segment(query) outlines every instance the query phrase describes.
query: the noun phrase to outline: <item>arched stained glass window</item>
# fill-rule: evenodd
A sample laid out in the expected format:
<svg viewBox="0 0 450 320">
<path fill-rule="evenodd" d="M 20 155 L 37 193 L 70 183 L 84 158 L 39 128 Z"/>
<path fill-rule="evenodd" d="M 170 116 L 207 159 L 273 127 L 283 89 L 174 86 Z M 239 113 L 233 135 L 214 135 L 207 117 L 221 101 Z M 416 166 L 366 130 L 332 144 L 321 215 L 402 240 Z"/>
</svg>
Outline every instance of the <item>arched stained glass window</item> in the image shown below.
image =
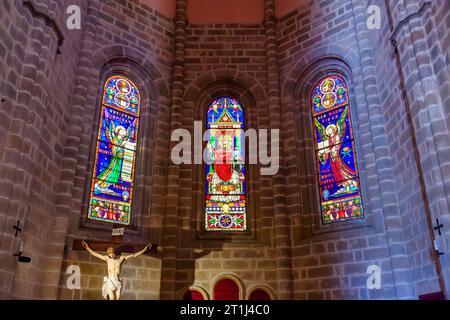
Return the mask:
<svg viewBox="0 0 450 320">
<path fill-rule="evenodd" d="M 363 218 L 363 209 L 354 139 L 352 126 L 347 84 L 340 76 L 328 76 L 320 81 L 314 89 L 312 96 L 312 115 L 314 127 L 315 150 L 321 206 L 322 222 L 328 224 L 355 219 Z"/>
<path fill-rule="evenodd" d="M 244 142 L 244 113 L 241 104 L 236 100 L 229 97 L 221 97 L 210 104 L 207 114 L 207 147 L 206 184 L 205 227 L 207 231 L 246 231 L 246 186 L 244 161 L 245 157 Z"/>
<path fill-rule="evenodd" d="M 136 151 L 141 99 L 139 91 L 132 81 L 122 76 L 115 75 L 107 79 L 104 86 L 99 127 L 98 132 L 89 203 L 88 219 L 127 225 L 130 224 L 133 195 L 133 184 L 135 171 Z"/>
</svg>

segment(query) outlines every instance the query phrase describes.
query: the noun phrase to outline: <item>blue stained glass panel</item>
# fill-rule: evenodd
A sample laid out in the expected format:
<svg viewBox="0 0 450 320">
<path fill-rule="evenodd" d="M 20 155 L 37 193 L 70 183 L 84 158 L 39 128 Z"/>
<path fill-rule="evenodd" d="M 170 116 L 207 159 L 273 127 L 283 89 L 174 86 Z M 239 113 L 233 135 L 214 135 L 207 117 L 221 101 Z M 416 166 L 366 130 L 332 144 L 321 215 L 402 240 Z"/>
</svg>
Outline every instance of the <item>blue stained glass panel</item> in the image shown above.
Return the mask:
<svg viewBox="0 0 450 320">
<path fill-rule="evenodd" d="M 328 76 L 320 81 L 314 89 L 311 97 L 312 109 L 311 109 L 314 132 L 316 165 L 321 205 L 322 221 L 325 224 L 363 218 L 363 211 L 355 146 L 347 86 L 344 80 L 338 76 Z"/>
<path fill-rule="evenodd" d="M 327 148 L 319 149 L 316 153 L 317 163 L 319 175 L 319 181 L 320 185 L 334 183 L 357 177 L 358 173 L 355 161 L 355 150 L 353 141 L 347 141 L 346 143 L 337 145 L 332 148 Z"/>
<path fill-rule="evenodd" d="M 315 117 L 314 120 L 316 144 L 316 148 L 319 149 L 323 148 L 331 143 L 338 144 L 353 139 L 352 129 L 350 124 L 350 120 L 349 109 L 346 105 L 321 114 Z"/>
<path fill-rule="evenodd" d="M 133 195 L 133 188 L 138 137 L 140 102 L 140 96 L 136 87 L 129 79 L 119 76 L 113 76 L 106 81 L 101 109 L 98 133 L 89 204 L 88 219 L 128 225 L 130 224 Z"/>
<path fill-rule="evenodd" d="M 138 116 L 140 111 L 140 95 L 136 87 L 130 80 L 120 76 L 113 76 L 107 80 L 104 87 L 103 104 L 105 105 L 114 107 L 120 110 L 126 111 L 130 113 Z"/>
</svg>

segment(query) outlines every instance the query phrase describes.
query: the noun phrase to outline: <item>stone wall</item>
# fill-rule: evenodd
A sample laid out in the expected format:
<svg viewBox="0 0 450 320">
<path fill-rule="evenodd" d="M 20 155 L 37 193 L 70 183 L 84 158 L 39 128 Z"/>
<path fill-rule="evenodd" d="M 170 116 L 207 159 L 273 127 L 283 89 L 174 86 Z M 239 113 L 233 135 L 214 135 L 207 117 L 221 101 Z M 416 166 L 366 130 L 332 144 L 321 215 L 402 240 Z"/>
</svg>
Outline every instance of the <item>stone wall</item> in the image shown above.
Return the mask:
<svg viewBox="0 0 450 320">
<path fill-rule="evenodd" d="M 245 288 L 266 284 L 273 292 L 277 290 L 276 253 L 273 247 L 273 196 L 270 177 L 261 177 L 257 168 L 252 168 L 247 175 L 248 191 L 248 218 L 249 234 L 244 236 L 229 236 L 212 238 L 201 231 L 203 223 L 203 195 L 204 174 L 202 165 L 182 165 L 180 169 L 179 187 L 178 244 L 176 267 L 177 297 L 188 287 L 192 285 L 198 286 L 212 295 L 213 284 L 222 276 L 231 275 L 239 278 Z M 246 121 L 246 128 L 269 128 L 268 105 L 266 86 L 267 80 L 265 40 L 265 30 L 263 24 L 187 24 L 186 31 L 184 77 L 185 86 L 181 118 L 183 127 L 194 133 L 194 121 L 202 121 L 204 126 L 208 106 L 218 95 L 230 95 L 240 100 L 245 111 Z"/>
<path fill-rule="evenodd" d="M 391 41 L 392 34 L 403 16 L 395 18 L 397 9 L 393 9 L 393 14 L 384 14 L 382 18 L 384 22 L 382 30 L 370 33 L 371 38 L 374 43 L 382 43 L 375 48 L 376 66 L 380 96 L 383 107 L 383 114 L 388 137 L 389 150 L 393 160 L 392 164 L 395 172 L 395 179 L 397 194 L 397 199 L 400 210 L 400 223 L 397 227 L 399 232 L 403 234 L 405 245 L 404 250 L 408 257 L 403 263 L 410 268 L 410 278 L 414 283 L 415 296 L 428 292 L 439 291 L 436 276 L 432 246 L 427 219 L 427 207 L 428 199 L 422 195 L 423 185 L 420 180 L 420 175 L 423 175 L 417 161 L 414 150 L 417 150 L 417 137 L 411 126 L 411 120 L 408 114 L 411 107 L 408 101 L 404 100 L 404 95 L 412 94 L 405 91 L 401 81 L 406 81 L 399 72 L 401 65 L 406 61 L 398 61 L 394 46 Z"/>
<path fill-rule="evenodd" d="M 377 90 L 372 47 L 368 40 L 366 21 L 366 7 L 364 1 L 310 1 L 308 5 L 303 6 L 280 19 L 278 27 L 279 43 L 279 56 L 281 76 L 283 119 L 283 137 L 286 147 L 287 195 L 293 236 L 292 259 L 294 274 L 294 290 L 296 299 L 361 299 L 392 298 L 412 295 L 407 288 L 403 291 L 396 279 L 396 266 L 393 262 L 400 249 L 396 249 L 395 235 L 392 229 L 396 220 L 390 221 L 389 216 L 396 217 L 399 213 L 396 201 L 390 155 L 387 149 L 385 126 L 380 114 L 380 103 Z M 314 163 L 314 151 L 309 100 L 313 84 L 326 74 L 339 73 L 348 81 L 361 183 L 366 220 L 362 222 L 355 221 L 334 226 L 321 226 Z M 378 265 L 382 271 L 382 290 L 367 290 L 367 268 L 371 265 Z"/>
<path fill-rule="evenodd" d="M 448 136 L 450 125 L 450 117 L 449 113 L 450 97 L 449 93 L 450 87 L 450 37 L 448 31 L 450 27 L 450 3 L 447 1 L 433 1 L 432 13 L 433 19 L 433 24 L 427 24 L 426 32 L 428 36 L 427 39 L 427 45 L 430 50 L 430 58 L 429 63 L 433 70 L 437 84 L 438 90 L 433 95 L 437 93 L 439 97 L 441 107 L 439 115 L 439 121 L 441 128 L 433 132 L 440 136 L 444 141 L 448 141 Z M 447 292 L 447 298 L 450 293 L 449 291 L 450 259 L 448 255 L 440 257 L 443 268 L 442 272 L 445 276 Z M 450 247 L 450 229 L 444 229 L 444 237 L 436 236 L 441 246 L 441 251 L 448 251 Z M 445 186 L 445 190 L 448 190 L 448 178 L 449 174 L 448 169 L 448 155 L 445 160 L 440 163 L 443 183 Z M 438 217 L 444 225 L 450 223 L 449 210 L 441 209 L 439 213 Z M 445 194 L 448 202 L 449 195 L 448 191 Z M 447 144 L 443 150 L 448 150 Z"/>
<path fill-rule="evenodd" d="M 169 89 L 172 64 L 173 34 L 174 26 L 172 21 L 140 1 L 112 1 L 108 2 L 92 1 L 88 9 L 84 35 L 82 43 L 76 89 L 73 93 L 73 114 L 70 122 L 61 192 L 59 198 L 58 207 L 64 212 L 70 212 L 62 217 L 67 220 L 67 241 L 69 249 L 65 251 L 61 271 L 59 298 L 101 298 L 101 293 L 98 289 L 105 273 L 105 266 L 83 252 L 70 251 L 72 239 L 111 239 L 111 225 L 86 221 L 88 196 L 85 191 L 90 189 L 91 174 L 94 158 L 95 141 L 101 93 L 105 76 L 114 73 L 124 74 L 134 80 L 142 94 L 141 128 L 139 140 L 135 194 L 140 204 L 135 210 L 132 230 L 124 236 L 129 241 L 160 243 L 164 215 L 167 155 L 169 135 L 168 131 L 170 94 Z M 127 263 L 124 269 L 124 299 L 157 299 L 159 295 L 160 260 L 154 257 L 144 257 Z M 71 291 L 66 288 L 66 268 L 72 264 L 80 265 L 83 281 L 82 291 Z"/>
<path fill-rule="evenodd" d="M 429 229 L 437 217 L 448 226 L 448 158 L 449 24 L 448 1 L 440 0 L 424 7 L 425 1 L 402 1 L 328 0 L 300 1 L 302 6 L 276 19 L 273 0 L 265 0 L 264 20 L 259 23 L 196 24 L 188 20 L 186 0 L 178 0 L 174 18 L 168 18 L 148 5 L 147 1 L 32 0 L 30 6 L 18 0 L 0 2 L 0 298 L 75 299 L 101 299 L 101 284 L 107 268 L 104 263 L 85 252 L 73 250 L 73 239 L 110 239 L 112 226 L 86 220 L 103 80 L 113 72 L 129 76 L 142 91 L 143 100 L 136 182 L 137 205 L 131 227 L 125 234 L 127 241 L 156 243 L 161 247 L 157 254 L 125 262 L 123 299 L 178 299 L 192 286 L 202 289 L 212 299 L 213 284 L 223 277 L 235 278 L 242 287 L 242 299 L 254 288 L 263 287 L 278 299 L 405 299 L 440 290 L 440 272 L 449 275 L 449 254 L 441 258 L 443 272 L 438 269 L 431 241 L 436 236 L 445 252 L 450 246 L 448 230 L 440 238 Z M 170 160 L 170 133 L 179 127 L 194 133 L 194 121 L 204 121 L 210 101 L 223 94 L 238 98 L 245 109 L 247 129 L 281 129 L 280 170 L 276 176 L 261 176 L 259 165 L 247 167 L 248 232 L 238 235 L 213 235 L 203 232 L 204 170 L 202 165 L 174 165 Z M 316 80 L 331 72 L 341 74 L 348 82 L 366 219 L 322 227 L 316 181 L 309 96 Z M 68 30 L 65 25 L 67 5 L 79 4 L 82 12 L 82 30 Z M 369 30 L 366 25 L 368 4 L 382 6 L 382 30 Z M 377 264 L 382 270 L 382 290 L 367 290 L 368 266 Z M 69 290 L 66 286 L 70 264 L 81 268 L 81 290 Z M 24 254 L 33 258 L 32 264 L 19 264 L 13 256 L 22 238 L 25 242 Z M 20 219 L 23 231 L 15 239 L 12 226 Z"/>
<path fill-rule="evenodd" d="M 392 147 L 397 159 L 398 184 L 403 216 L 402 220 L 407 246 L 407 252 L 412 257 L 411 266 L 417 294 L 441 290 L 443 278 L 438 278 L 441 272 L 448 279 L 448 259 L 444 257 L 440 258 L 444 271 L 437 267 L 438 258 L 435 254 L 432 241 L 436 238 L 439 242 L 442 250 L 448 247 L 448 235 L 440 236 L 432 230 L 437 218 L 442 222 L 448 220 L 448 195 L 447 191 L 445 165 L 449 150 L 448 137 L 448 126 L 446 118 L 445 105 L 446 93 L 442 94 L 441 88 L 448 86 L 448 66 L 445 55 L 445 44 L 442 40 L 442 27 L 438 28 L 441 12 L 445 12 L 442 3 L 433 3 L 425 1 L 418 1 L 414 3 L 400 2 L 389 2 L 391 30 L 391 38 L 396 48 L 395 52 L 391 51 L 392 60 L 396 65 L 396 74 L 400 79 L 401 87 L 397 90 L 403 99 L 397 102 L 393 101 L 394 92 L 390 95 L 388 89 L 384 88 L 386 99 L 386 117 L 398 119 L 390 124 Z M 379 62 L 380 67 L 384 68 L 385 62 Z"/>
</svg>

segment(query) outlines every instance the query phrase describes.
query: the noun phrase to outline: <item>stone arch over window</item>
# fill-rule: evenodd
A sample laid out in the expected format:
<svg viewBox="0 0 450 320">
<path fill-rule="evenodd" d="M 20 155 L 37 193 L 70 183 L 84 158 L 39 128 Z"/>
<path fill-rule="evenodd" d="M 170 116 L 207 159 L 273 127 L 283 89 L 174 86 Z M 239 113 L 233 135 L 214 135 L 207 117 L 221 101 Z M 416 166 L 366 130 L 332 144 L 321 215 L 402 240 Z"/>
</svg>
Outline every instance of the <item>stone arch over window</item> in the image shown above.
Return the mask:
<svg viewBox="0 0 450 320">
<path fill-rule="evenodd" d="M 273 289 L 268 286 L 263 284 L 261 285 L 257 284 L 259 285 L 254 285 L 248 288 L 247 289 L 247 295 L 246 300 L 261 300 L 259 301 L 268 300 L 275 300 L 275 295 Z"/>
<path fill-rule="evenodd" d="M 83 203 L 81 221 L 84 228 L 109 231 L 112 224 L 121 224 L 127 226 L 126 232 L 135 235 L 149 232 L 143 230 L 141 226 L 150 224 L 150 214 L 148 209 L 151 205 L 151 182 L 153 177 L 146 177 L 152 170 L 155 154 L 157 127 L 156 115 L 151 111 L 156 109 L 159 97 L 149 72 L 139 64 L 132 60 L 123 57 L 111 59 L 103 67 L 99 75 L 97 97 L 94 110 L 96 114 L 92 128 L 92 143 L 88 168 L 86 175 L 86 190 Z M 114 219 L 103 219 L 108 213 L 97 213 L 101 208 L 93 206 L 92 199 L 96 196 L 93 192 L 99 175 L 108 168 L 109 164 L 121 160 L 120 169 L 126 169 L 118 172 L 119 165 L 113 170 L 119 179 L 106 179 L 107 184 L 117 183 L 118 190 L 112 190 L 113 199 L 120 205 L 126 204 L 123 191 L 128 192 L 131 198 L 126 197 L 128 201 L 130 214 L 129 219 L 118 221 Z M 107 208 L 112 211 L 108 217 L 120 218 L 123 207 Z M 120 136 L 121 142 L 107 140 L 113 138 L 113 130 L 123 129 L 125 134 Z M 121 94 L 127 108 L 136 108 L 132 110 L 122 110 L 119 98 Z M 107 144 L 111 144 L 121 156 L 116 155 L 117 160 L 114 161 L 114 150 L 108 150 Z M 103 164 L 99 166 L 99 153 L 106 155 Z M 125 85 L 123 93 L 117 87 L 121 82 Z M 130 142 L 135 147 L 121 146 L 120 143 L 126 144 Z M 106 124 L 106 119 L 113 119 L 115 123 Z M 101 219 L 97 216 L 91 217 L 94 209 Z M 137 94 L 128 94 L 128 88 L 133 88 L 132 92 Z M 119 123 L 122 116 L 124 123 Z M 129 193 L 127 187 L 132 188 Z M 125 187 L 123 181 L 128 183 Z M 103 204 L 110 200 L 106 199 Z"/>
<path fill-rule="evenodd" d="M 285 112 L 292 120 L 286 119 L 286 125 L 288 129 L 284 131 L 284 135 L 295 135 L 294 145 L 289 146 L 297 155 L 295 159 L 289 160 L 291 166 L 296 165 L 298 174 L 298 180 L 291 180 L 290 190 L 296 184 L 300 191 L 298 195 L 298 202 L 301 207 L 301 213 L 292 218 L 294 222 L 292 229 L 295 239 L 308 238 L 317 233 L 353 228 L 357 226 L 369 226 L 366 211 L 363 219 L 350 219 L 336 223 L 330 223 L 324 224 L 322 220 L 322 211 L 317 177 L 316 144 L 317 131 L 311 109 L 313 105 L 312 95 L 323 80 L 330 76 L 335 76 L 344 81 L 347 88 L 349 106 L 348 119 L 353 119 L 353 131 L 357 133 L 359 129 L 358 116 L 358 108 L 356 104 L 356 93 L 354 89 L 352 66 L 357 67 L 355 57 L 349 53 L 349 61 L 338 56 L 322 56 L 307 64 L 300 64 L 295 67 L 295 76 L 291 73 L 283 88 L 283 105 Z M 360 180 L 359 190 L 363 204 L 364 198 L 364 181 Z M 355 163 L 361 173 L 364 169 L 364 165 L 359 159 Z M 358 137 L 355 133 L 355 149 L 357 154 L 360 149 Z"/>
<path fill-rule="evenodd" d="M 253 290 L 249 295 L 248 299 L 246 300 L 272 300 L 269 294 L 263 289 L 258 288 L 258 289 Z"/>
<path fill-rule="evenodd" d="M 245 288 L 241 280 L 237 276 L 230 274 L 226 274 L 228 275 L 223 275 L 219 276 L 216 280 L 211 283 L 213 283 L 211 291 L 213 300 L 243 300 L 245 296 Z"/>
<path fill-rule="evenodd" d="M 141 96 L 139 87 L 128 77 L 118 73 L 109 76 L 104 82 L 100 110 L 100 118 L 98 124 L 98 129 L 90 191 L 89 197 L 88 220 L 102 221 L 108 223 L 127 225 L 131 225 L 131 217 L 135 208 L 134 203 L 135 177 L 137 153 L 140 140 L 139 130 L 140 123 Z"/>
<path fill-rule="evenodd" d="M 228 231 L 224 229 L 218 231 L 214 231 L 207 227 L 208 223 L 207 219 L 208 215 L 207 204 L 209 195 L 207 191 L 208 181 L 208 174 L 207 170 L 211 170 L 207 163 L 200 166 L 196 166 L 198 181 L 203 181 L 202 193 L 202 203 L 197 202 L 197 213 L 196 211 L 197 224 L 196 229 L 200 235 L 210 239 L 243 238 L 256 237 L 256 211 L 257 202 L 255 199 L 255 183 L 258 173 L 253 166 L 246 162 L 242 164 L 242 170 L 245 174 L 245 181 L 244 185 L 245 189 L 242 193 L 245 197 L 244 201 L 245 209 L 245 226 L 238 231 Z M 256 101 L 253 96 L 246 88 L 234 81 L 226 80 L 218 80 L 205 87 L 203 93 L 197 103 L 196 109 L 199 116 L 196 120 L 201 121 L 203 130 L 211 129 L 211 114 L 214 113 L 213 107 L 214 103 L 224 99 L 229 102 L 234 101 L 238 103 L 241 110 L 241 129 L 245 129 L 256 125 L 255 114 L 251 114 L 256 105 Z M 246 159 L 248 159 L 248 147 L 247 150 L 242 150 Z M 241 140 L 244 146 L 243 136 Z M 206 142 L 204 147 L 208 148 Z"/>
<path fill-rule="evenodd" d="M 351 117 L 351 106 L 347 83 L 343 77 L 335 73 L 330 73 L 316 81 L 310 96 L 310 105 L 315 154 L 316 172 L 320 203 L 322 224 L 329 224 L 358 219 L 363 219 L 363 208 L 357 159 L 357 153 L 354 139 L 353 124 Z"/>
<path fill-rule="evenodd" d="M 245 113 L 244 125 L 246 129 L 251 128 L 257 130 L 261 124 L 258 120 L 259 116 L 267 107 L 267 94 L 261 85 L 253 78 L 245 73 L 234 70 L 216 70 L 207 73 L 194 80 L 186 89 L 183 102 L 185 112 L 183 118 L 202 122 L 202 130 L 206 130 L 207 112 L 212 102 L 223 97 L 234 99 L 239 102 Z M 248 240 L 252 241 L 262 234 L 261 230 L 272 228 L 263 218 L 259 207 L 260 203 L 257 198 L 259 186 L 258 182 L 260 178 L 259 170 L 253 165 L 245 164 L 246 177 L 246 201 L 247 227 L 245 231 L 235 232 L 209 232 L 205 230 L 205 191 L 206 170 L 205 165 L 192 165 L 192 175 L 195 187 L 192 193 L 192 210 L 191 227 L 196 233 L 196 239 L 239 240 Z M 185 121 L 184 128 L 193 128 L 192 122 Z M 246 159 L 248 159 L 248 152 L 253 150 L 246 149 Z M 207 148 L 205 142 L 202 148 Z"/>
<path fill-rule="evenodd" d="M 185 301 L 195 300 L 199 300 L 197 301 L 204 300 L 209 300 L 209 295 L 207 291 L 201 287 L 196 285 L 192 285 L 182 291 L 180 296 L 181 300 L 187 300 Z"/>
</svg>

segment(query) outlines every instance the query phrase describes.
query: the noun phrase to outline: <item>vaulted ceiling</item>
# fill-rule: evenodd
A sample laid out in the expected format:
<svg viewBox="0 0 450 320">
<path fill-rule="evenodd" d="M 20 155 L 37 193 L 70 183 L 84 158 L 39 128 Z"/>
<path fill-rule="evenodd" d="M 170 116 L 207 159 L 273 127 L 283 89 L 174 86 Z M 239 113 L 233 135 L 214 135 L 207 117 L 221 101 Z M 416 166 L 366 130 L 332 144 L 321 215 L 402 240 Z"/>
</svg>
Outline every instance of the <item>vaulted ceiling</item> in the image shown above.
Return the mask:
<svg viewBox="0 0 450 320">
<path fill-rule="evenodd" d="M 246 23 L 258 23 L 262 22 L 264 15 L 264 0 L 187 0 L 187 14 L 188 18 L 191 23 L 231 23 L 235 22 Z M 151 7 L 170 17 L 174 17 L 176 0 L 141 0 Z M 276 10 L 277 17 L 280 17 L 299 7 L 309 0 L 275 0 Z"/>
</svg>

